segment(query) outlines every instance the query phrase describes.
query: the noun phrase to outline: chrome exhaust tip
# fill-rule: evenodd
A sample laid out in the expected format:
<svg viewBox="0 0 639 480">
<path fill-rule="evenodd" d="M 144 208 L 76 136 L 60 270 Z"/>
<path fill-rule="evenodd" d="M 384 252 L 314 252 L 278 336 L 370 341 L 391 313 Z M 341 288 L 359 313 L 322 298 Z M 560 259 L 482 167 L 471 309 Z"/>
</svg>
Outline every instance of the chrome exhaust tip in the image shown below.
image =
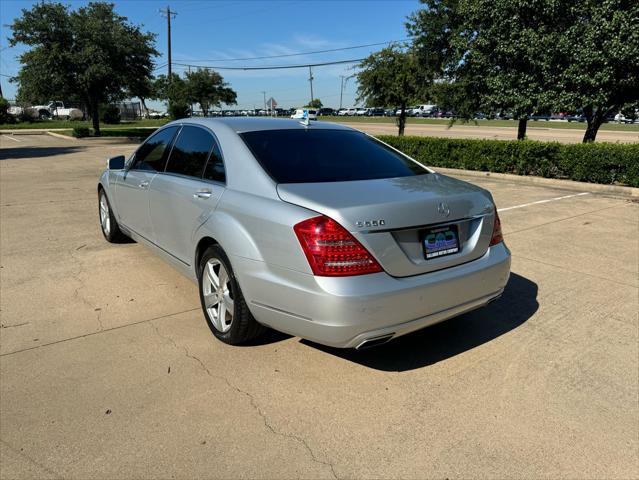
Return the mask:
<svg viewBox="0 0 639 480">
<path fill-rule="evenodd" d="M 395 334 L 395 333 L 385 335 L 371 338 L 365 340 L 356 347 L 356 350 L 360 350 L 370 348 L 384 344 L 391 340 Z"/>
</svg>

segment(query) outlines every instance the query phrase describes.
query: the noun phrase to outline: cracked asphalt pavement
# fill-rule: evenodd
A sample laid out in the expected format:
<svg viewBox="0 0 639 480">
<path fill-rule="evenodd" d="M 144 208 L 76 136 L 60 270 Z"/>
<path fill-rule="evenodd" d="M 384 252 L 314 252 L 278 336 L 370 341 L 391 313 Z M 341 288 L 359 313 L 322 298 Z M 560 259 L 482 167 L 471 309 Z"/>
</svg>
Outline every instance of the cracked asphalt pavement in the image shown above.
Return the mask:
<svg viewBox="0 0 639 480">
<path fill-rule="evenodd" d="M 500 209 L 506 241 L 513 254 L 513 274 L 502 299 L 484 308 L 367 351 L 336 350 L 274 332 L 253 346 L 230 347 L 214 340 L 201 314 L 196 286 L 137 243 L 110 245 L 103 240 L 98 225 L 96 182 L 106 157 L 132 151 L 135 145 L 104 140 L 68 140 L 42 135 L 20 135 L 10 142 L 0 135 L 0 478 L 478 478 L 639 478 L 639 350 L 638 346 L 639 204 L 624 198 L 563 190 L 561 186 L 533 185 L 517 180 L 465 177 L 490 189 Z"/>
</svg>

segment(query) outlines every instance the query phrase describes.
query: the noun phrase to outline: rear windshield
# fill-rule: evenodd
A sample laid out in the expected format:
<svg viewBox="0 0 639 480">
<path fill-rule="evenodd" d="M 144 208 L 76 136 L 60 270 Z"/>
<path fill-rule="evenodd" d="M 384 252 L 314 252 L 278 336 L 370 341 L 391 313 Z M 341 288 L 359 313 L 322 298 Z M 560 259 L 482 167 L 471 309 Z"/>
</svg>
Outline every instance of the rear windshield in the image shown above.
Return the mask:
<svg viewBox="0 0 639 480">
<path fill-rule="evenodd" d="M 277 183 L 308 183 L 365 180 L 402 177 L 420 175 L 429 173 L 425 168 L 392 150 L 380 142 L 360 132 L 341 130 L 315 130 L 311 129 L 269 130 L 240 133 L 240 135 L 264 169 Z"/>
</svg>

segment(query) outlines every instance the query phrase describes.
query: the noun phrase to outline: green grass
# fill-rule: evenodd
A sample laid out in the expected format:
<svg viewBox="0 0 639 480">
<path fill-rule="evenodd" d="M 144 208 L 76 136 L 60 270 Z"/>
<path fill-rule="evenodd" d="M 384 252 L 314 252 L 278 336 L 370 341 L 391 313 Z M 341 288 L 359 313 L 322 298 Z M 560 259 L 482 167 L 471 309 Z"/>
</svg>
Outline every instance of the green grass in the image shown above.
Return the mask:
<svg viewBox="0 0 639 480">
<path fill-rule="evenodd" d="M 323 121 L 330 121 L 344 123 L 382 123 L 395 124 L 397 118 L 391 117 L 319 117 Z M 531 121 L 528 122 L 528 128 L 549 128 L 572 129 L 585 131 L 586 123 L 557 121 Z M 453 127 L 458 126 L 501 127 L 508 127 L 517 128 L 518 122 L 514 120 L 477 120 L 475 121 L 464 122 L 458 121 L 453 123 Z M 626 124 L 604 123 L 599 130 L 630 131 L 639 131 L 639 124 Z M 407 124 L 449 125 L 450 120 L 446 119 L 418 118 L 407 118 Z"/>
<path fill-rule="evenodd" d="M 42 129 L 72 129 L 76 127 L 92 127 L 91 122 L 87 121 L 48 120 L 44 121 L 37 120 L 30 123 L 26 122 L 13 124 L 0 124 L 0 130 Z M 101 129 L 114 129 L 126 127 L 158 127 L 167 123 L 169 119 L 143 119 L 134 121 L 122 121 L 120 124 L 112 125 L 101 123 Z"/>
<path fill-rule="evenodd" d="M 104 128 L 101 129 L 101 137 L 119 137 L 144 139 L 157 129 L 153 126 L 150 126 L 142 128 L 128 128 L 124 127 Z M 73 129 L 66 129 L 64 130 L 56 131 L 56 133 L 72 137 Z M 91 131 L 93 133 L 92 128 Z"/>
</svg>

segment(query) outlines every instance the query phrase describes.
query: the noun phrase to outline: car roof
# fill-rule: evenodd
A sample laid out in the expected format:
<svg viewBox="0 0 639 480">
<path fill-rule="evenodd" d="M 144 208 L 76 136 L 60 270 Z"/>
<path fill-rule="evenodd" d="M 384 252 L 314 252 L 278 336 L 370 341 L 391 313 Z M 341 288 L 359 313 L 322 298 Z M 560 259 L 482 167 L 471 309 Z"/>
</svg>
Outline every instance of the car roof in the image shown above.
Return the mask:
<svg viewBox="0 0 639 480">
<path fill-rule="evenodd" d="M 178 120 L 171 122 L 166 125 L 177 124 L 183 124 L 200 125 L 208 127 L 212 129 L 224 128 L 229 129 L 237 133 L 241 133 L 254 131 L 293 129 L 306 129 L 304 128 L 331 130 L 346 130 L 355 131 L 355 129 L 342 125 L 331 122 L 312 121 L 307 127 L 297 119 L 248 117 L 216 118 L 203 117 L 205 118 L 189 118 Z"/>
</svg>

